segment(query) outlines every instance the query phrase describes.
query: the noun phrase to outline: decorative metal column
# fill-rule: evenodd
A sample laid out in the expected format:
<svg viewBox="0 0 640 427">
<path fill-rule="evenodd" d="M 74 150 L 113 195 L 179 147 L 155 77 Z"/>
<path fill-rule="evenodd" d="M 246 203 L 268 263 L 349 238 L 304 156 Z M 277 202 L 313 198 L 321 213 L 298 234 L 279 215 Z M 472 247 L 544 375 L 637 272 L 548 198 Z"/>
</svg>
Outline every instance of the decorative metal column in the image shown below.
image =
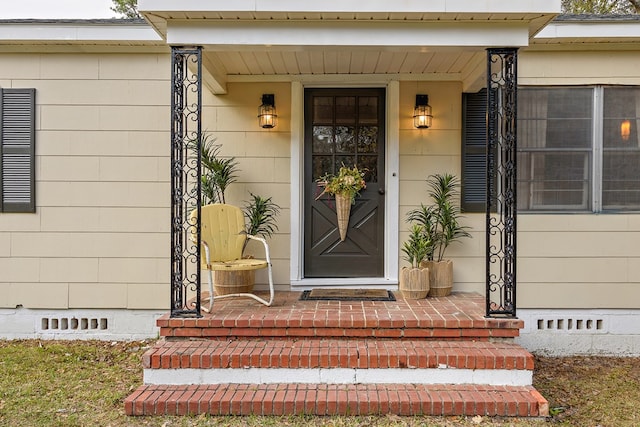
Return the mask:
<svg viewBox="0 0 640 427">
<path fill-rule="evenodd" d="M 197 208 L 199 217 L 201 205 L 200 194 L 201 156 L 199 146 L 202 134 L 201 119 L 201 75 L 202 53 L 201 47 L 185 48 L 172 46 L 172 88 L 171 112 L 172 116 L 171 133 L 171 317 L 200 317 L 201 293 L 200 254 L 200 221 L 190 221 L 190 213 Z"/>
<path fill-rule="evenodd" d="M 517 140 L 517 48 L 503 48 L 499 49 L 488 49 L 487 54 L 487 192 L 486 215 L 486 316 L 491 317 L 516 317 L 516 280 L 517 184 L 517 164 L 516 160 Z"/>
</svg>

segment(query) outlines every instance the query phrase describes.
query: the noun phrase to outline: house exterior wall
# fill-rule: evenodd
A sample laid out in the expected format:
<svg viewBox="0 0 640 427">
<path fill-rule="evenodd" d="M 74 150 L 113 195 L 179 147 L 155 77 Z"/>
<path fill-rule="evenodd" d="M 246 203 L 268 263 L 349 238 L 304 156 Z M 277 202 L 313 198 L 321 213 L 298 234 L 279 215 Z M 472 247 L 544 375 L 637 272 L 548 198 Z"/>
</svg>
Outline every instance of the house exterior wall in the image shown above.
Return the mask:
<svg viewBox="0 0 640 427">
<path fill-rule="evenodd" d="M 428 189 L 426 182 L 427 177 L 432 174 L 450 173 L 460 177 L 461 169 L 462 95 L 462 82 L 435 81 L 433 82 L 400 82 L 400 188 L 399 243 L 401 247 L 408 237 L 409 225 L 406 221 L 407 212 L 423 204 L 429 204 Z M 473 238 L 460 240 L 449 247 L 446 254 L 454 262 L 454 290 L 459 291 L 484 293 L 484 214 L 464 214 L 464 225 L 469 226 Z M 428 129 L 415 129 L 411 115 L 415 102 L 415 94 L 428 94 L 434 117 L 432 127 Z M 408 265 L 405 260 L 400 265 Z"/>
<path fill-rule="evenodd" d="M 274 274 L 274 283 L 278 289 L 289 289 L 290 198 L 291 194 L 290 161 L 291 129 L 291 83 L 260 82 L 262 83 L 229 83 L 225 95 L 213 96 L 207 89 L 203 90 L 203 109 L 202 126 L 221 146 L 221 156 L 234 156 L 238 163 L 237 181 L 229 186 L 225 202 L 242 206 L 249 200 L 251 193 L 265 197 L 271 197 L 281 208 L 277 221 L 278 230 L 268 241 L 272 259 Z M 278 125 L 273 129 L 261 129 L 256 118 L 263 93 L 274 93 L 278 117 Z M 256 285 L 268 283 L 266 270 L 256 271 Z M 256 242 L 250 242 L 258 256 L 262 251 Z M 247 251 L 252 252 L 250 246 Z"/>
<path fill-rule="evenodd" d="M 168 307 L 169 293 L 166 285 L 169 275 L 169 136 L 170 64 L 168 54 L 94 54 L 90 53 L 24 54 L 3 53 L 0 57 L 0 87 L 36 88 L 36 213 L 2 213 L 0 219 L 0 307 L 54 308 L 61 309 L 102 308 L 141 309 Z"/>
<path fill-rule="evenodd" d="M 518 304 L 519 308 L 621 309 L 638 308 L 637 302 L 640 298 L 640 247 L 637 243 L 640 235 L 640 213 L 613 213 L 537 214 L 521 213 L 518 218 Z M 519 56 L 519 84 L 535 86 L 611 84 L 640 85 L 640 59 L 636 52 L 626 51 L 524 51 Z"/>
<path fill-rule="evenodd" d="M 170 119 L 170 56 L 166 54 L 135 54 L 98 53 L 94 54 L 0 54 L 0 88 L 36 88 L 36 213 L 1 213 L 0 220 L 0 308 L 61 309 L 167 309 L 169 305 L 170 201 L 169 133 Z M 237 157 L 239 165 L 238 182 L 229 187 L 227 202 L 242 205 L 252 193 L 272 198 L 283 208 L 278 220 L 279 231 L 270 241 L 275 273 L 274 280 L 280 285 L 288 283 L 290 174 L 289 169 L 289 117 L 290 83 L 229 84 L 229 95 L 215 97 L 203 89 L 203 127 L 222 144 L 221 155 Z M 275 93 L 280 125 L 271 132 L 257 126 L 257 107 L 264 92 Z M 266 272 L 257 272 L 256 283 L 267 283 Z"/>
</svg>

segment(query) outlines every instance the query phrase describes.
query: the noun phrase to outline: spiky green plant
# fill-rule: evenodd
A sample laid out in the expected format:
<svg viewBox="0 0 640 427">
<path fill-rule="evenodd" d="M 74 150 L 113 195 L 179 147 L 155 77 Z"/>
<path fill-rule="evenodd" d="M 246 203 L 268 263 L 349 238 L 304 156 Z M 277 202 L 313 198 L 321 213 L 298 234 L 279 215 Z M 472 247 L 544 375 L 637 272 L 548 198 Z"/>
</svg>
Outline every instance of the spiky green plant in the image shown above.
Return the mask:
<svg viewBox="0 0 640 427">
<path fill-rule="evenodd" d="M 421 226 L 426 239 L 432 242 L 430 249 L 426 256 L 426 260 L 442 261 L 446 250 L 450 244 L 463 237 L 472 237 L 468 232 L 469 227 L 462 226 L 459 221 L 461 217 L 459 207 L 456 203 L 459 193 L 458 189 L 460 184 L 458 179 L 453 174 L 435 174 L 428 177 L 427 182 L 429 189 L 429 195 L 432 200 L 432 204 L 428 206 L 421 204 L 419 208 L 411 210 L 407 215 L 407 221 Z"/>
<path fill-rule="evenodd" d="M 225 203 L 225 194 L 226 190 L 230 184 L 236 181 L 236 175 L 238 168 L 238 163 L 234 157 L 222 157 L 219 153 L 221 148 L 221 144 L 216 144 L 216 138 L 205 132 L 203 135 L 199 144 L 195 141 L 190 141 L 190 148 L 195 151 L 200 150 L 202 164 L 201 183 L 201 194 L 202 204 L 217 203 Z"/>
<path fill-rule="evenodd" d="M 243 210 L 245 216 L 247 220 L 246 229 L 247 234 L 253 235 L 265 238 L 270 237 L 278 228 L 276 222 L 276 217 L 280 211 L 280 206 L 273 202 L 272 197 L 265 198 L 261 196 L 250 193 L 252 199 L 245 202 Z"/>
<path fill-rule="evenodd" d="M 410 263 L 412 268 L 418 268 L 421 261 L 427 257 L 427 254 L 433 251 L 433 243 L 424 232 L 424 227 L 415 223 L 412 227 L 408 240 L 404 242 L 402 249 L 405 255 L 403 259 Z"/>
</svg>

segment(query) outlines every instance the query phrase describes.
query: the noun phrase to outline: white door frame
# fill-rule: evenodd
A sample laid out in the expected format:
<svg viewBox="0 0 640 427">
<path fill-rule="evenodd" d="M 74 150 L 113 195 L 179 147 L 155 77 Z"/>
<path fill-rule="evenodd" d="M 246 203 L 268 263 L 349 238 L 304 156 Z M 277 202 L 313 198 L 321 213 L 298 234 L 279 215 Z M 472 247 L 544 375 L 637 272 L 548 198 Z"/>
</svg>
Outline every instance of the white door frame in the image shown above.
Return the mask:
<svg viewBox="0 0 640 427">
<path fill-rule="evenodd" d="M 396 289 L 398 284 L 399 254 L 399 96 L 399 82 L 395 80 L 376 80 L 367 83 L 355 78 L 345 79 L 342 75 L 339 81 L 308 82 L 292 81 L 291 95 L 291 199 L 290 282 L 292 288 L 302 290 L 317 287 L 359 287 Z M 384 277 L 332 278 L 303 278 L 304 242 L 304 170 L 304 87 L 386 87 L 385 195 L 384 200 Z M 351 84 L 345 84 L 345 80 L 353 80 Z"/>
</svg>

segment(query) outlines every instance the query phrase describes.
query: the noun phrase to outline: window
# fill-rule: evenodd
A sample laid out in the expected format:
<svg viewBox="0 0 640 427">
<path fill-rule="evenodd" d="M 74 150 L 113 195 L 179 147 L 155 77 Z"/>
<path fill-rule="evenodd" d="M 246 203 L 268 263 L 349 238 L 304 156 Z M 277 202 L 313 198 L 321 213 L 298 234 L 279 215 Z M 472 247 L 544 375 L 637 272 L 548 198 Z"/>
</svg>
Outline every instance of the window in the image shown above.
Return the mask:
<svg viewBox="0 0 640 427">
<path fill-rule="evenodd" d="M 601 192 L 602 210 L 619 210 L 626 209 L 640 210 L 640 136 L 637 131 L 640 124 L 640 88 L 618 87 L 603 87 L 602 158 L 601 172 L 602 178 Z"/>
<path fill-rule="evenodd" d="M 603 211 L 640 210 L 640 135 L 638 131 L 640 124 L 640 87 L 621 87 L 598 86 L 594 87 L 522 87 L 518 89 L 518 210 L 523 211 Z M 471 146 L 463 134 L 463 172 L 472 169 L 472 161 L 479 163 L 474 157 L 466 158 Z M 465 199 L 473 200 L 473 186 L 468 184 L 463 190 L 463 208 Z M 465 134 L 469 125 L 474 126 L 473 118 L 466 110 L 463 117 Z M 486 106 L 474 106 L 476 117 L 481 107 L 483 116 Z M 465 99 L 478 94 L 464 94 L 463 105 L 469 104 Z M 484 173 L 484 169 L 472 180 L 477 182 Z M 469 211 L 483 211 L 471 204 Z"/>
<path fill-rule="evenodd" d="M 592 88 L 520 88 L 518 94 L 518 210 L 583 210 L 590 209 L 591 203 L 590 192 L 592 171 L 594 92 Z"/>
<path fill-rule="evenodd" d="M 0 89 L 0 212 L 35 212 L 35 89 Z"/>
</svg>

